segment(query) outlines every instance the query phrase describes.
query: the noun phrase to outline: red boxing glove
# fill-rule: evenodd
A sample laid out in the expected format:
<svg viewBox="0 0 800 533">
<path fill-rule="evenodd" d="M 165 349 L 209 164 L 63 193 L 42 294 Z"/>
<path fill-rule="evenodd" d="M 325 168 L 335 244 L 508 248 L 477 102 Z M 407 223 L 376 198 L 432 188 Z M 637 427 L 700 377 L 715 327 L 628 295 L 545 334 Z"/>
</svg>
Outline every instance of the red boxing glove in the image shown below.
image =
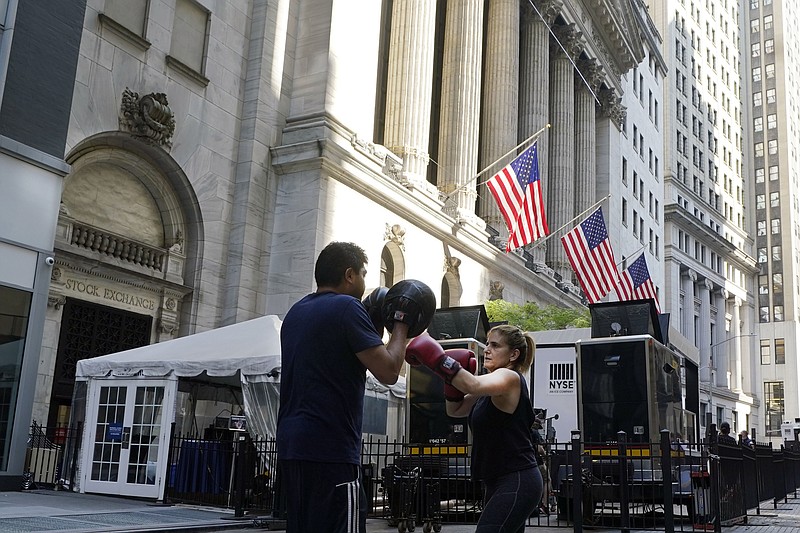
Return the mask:
<svg viewBox="0 0 800 533">
<path fill-rule="evenodd" d="M 405 359 L 410 365 L 415 366 L 423 365 L 429 368 L 446 382 L 448 385 L 462 367 L 458 361 L 448 356 L 442 348 L 440 344 L 427 334 L 421 334 L 413 339 L 407 346 Z"/>
<path fill-rule="evenodd" d="M 474 375 L 477 370 L 477 360 L 473 352 L 469 350 L 460 348 L 445 350 L 445 354 L 453 359 L 460 364 L 462 368 Z M 446 400 L 458 402 L 464 399 L 465 393 L 448 383 L 444 384 L 444 395 Z"/>
</svg>

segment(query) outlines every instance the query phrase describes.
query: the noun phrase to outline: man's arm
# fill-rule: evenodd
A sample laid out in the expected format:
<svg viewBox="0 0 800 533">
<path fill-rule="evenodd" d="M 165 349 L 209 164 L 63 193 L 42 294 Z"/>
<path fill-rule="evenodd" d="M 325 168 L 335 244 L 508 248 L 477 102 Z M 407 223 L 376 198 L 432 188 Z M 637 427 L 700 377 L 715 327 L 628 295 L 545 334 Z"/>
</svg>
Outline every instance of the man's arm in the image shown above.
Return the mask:
<svg viewBox="0 0 800 533">
<path fill-rule="evenodd" d="M 380 382 L 389 385 L 396 383 L 404 361 L 408 330 L 408 324 L 401 322 L 395 321 L 389 342 L 385 345 L 380 345 L 367 349 L 356 354 L 359 359 Z"/>
</svg>

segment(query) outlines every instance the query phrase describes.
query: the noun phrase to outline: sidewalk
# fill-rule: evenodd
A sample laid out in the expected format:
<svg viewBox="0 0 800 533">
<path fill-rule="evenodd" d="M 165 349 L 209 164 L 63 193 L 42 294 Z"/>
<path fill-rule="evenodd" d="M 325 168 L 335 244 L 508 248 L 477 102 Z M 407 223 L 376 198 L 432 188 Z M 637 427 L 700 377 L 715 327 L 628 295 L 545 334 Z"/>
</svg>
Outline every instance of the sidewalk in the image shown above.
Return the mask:
<svg viewBox="0 0 800 533">
<path fill-rule="evenodd" d="M 0 492 L 0 533 L 40 532 L 79 533 L 113 533 L 130 532 L 141 533 L 163 531 L 180 533 L 218 532 L 234 530 L 270 531 L 263 527 L 254 527 L 254 517 L 248 516 L 244 519 L 235 519 L 233 510 L 182 505 L 166 506 L 129 498 L 73 493 L 65 491 L 35 490 L 21 492 Z M 760 516 L 753 509 L 748 516 L 748 524 L 722 528 L 723 533 L 800 533 L 800 498 L 793 498 L 793 493 L 786 502 L 780 501 L 775 509 L 771 502 L 761 504 Z M 367 529 L 368 533 L 395 533 L 398 527 L 390 527 L 385 519 L 369 519 Z M 475 524 L 444 524 L 441 531 L 445 533 L 474 533 Z M 527 531 L 538 533 L 570 533 L 573 528 L 529 527 Z M 593 530 L 618 533 L 618 529 Z M 684 531 L 690 531 L 691 527 L 684 523 Z M 422 526 L 418 525 L 415 531 L 422 533 Z"/>
</svg>

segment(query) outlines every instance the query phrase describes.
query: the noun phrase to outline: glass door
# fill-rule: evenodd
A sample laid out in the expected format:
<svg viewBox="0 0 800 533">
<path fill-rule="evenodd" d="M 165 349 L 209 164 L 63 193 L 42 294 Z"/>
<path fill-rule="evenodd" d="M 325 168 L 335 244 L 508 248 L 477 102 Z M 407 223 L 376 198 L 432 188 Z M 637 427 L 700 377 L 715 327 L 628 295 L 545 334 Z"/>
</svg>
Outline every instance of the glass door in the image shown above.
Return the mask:
<svg viewBox="0 0 800 533">
<path fill-rule="evenodd" d="M 163 473 L 168 450 L 169 424 L 165 406 L 172 406 L 172 389 L 168 380 L 96 380 L 90 384 L 88 405 L 97 406 L 86 415 L 92 445 L 85 447 L 83 457 L 83 491 L 110 494 L 159 498 L 163 487 Z"/>
</svg>

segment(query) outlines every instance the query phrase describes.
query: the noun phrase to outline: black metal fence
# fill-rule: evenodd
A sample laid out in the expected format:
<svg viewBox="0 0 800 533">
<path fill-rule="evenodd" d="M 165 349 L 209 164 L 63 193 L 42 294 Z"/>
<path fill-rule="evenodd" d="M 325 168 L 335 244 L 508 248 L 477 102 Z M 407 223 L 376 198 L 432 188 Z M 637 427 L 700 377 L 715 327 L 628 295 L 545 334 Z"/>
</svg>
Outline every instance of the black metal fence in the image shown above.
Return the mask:
<svg viewBox="0 0 800 533">
<path fill-rule="evenodd" d="M 747 514 L 757 514 L 796 494 L 800 483 L 800 447 L 774 449 L 769 444 L 756 444 L 751 447 L 719 445 L 714 439 L 696 444 L 672 443 L 665 431 L 660 442 L 630 442 L 622 432 L 615 443 L 582 442 L 578 432 L 566 443 L 546 443 L 545 464 L 541 467 L 545 480 L 545 493 L 536 514 L 529 519 L 528 526 L 547 525 L 582 531 L 583 527 L 675 531 L 718 530 L 723 525 L 745 521 Z M 469 476 L 469 446 L 428 446 L 368 437 L 362 444 L 362 477 L 370 516 L 409 530 L 409 521 L 434 527 L 442 523 L 476 523 L 482 508 L 482 490 Z M 275 440 L 253 440 L 245 433 L 227 432 L 227 440 L 204 440 L 194 435 L 171 435 L 164 498 L 167 502 L 209 505 L 235 509 L 237 515 L 280 517 L 281 508 Z M 26 467 L 31 485 L 72 489 L 77 475 L 81 428 L 47 428 L 32 425 Z"/>
<path fill-rule="evenodd" d="M 43 487 L 68 488 L 74 485 L 75 476 L 77 472 L 78 453 L 82 431 L 82 424 L 78 424 L 74 427 L 61 426 L 49 428 L 41 426 L 34 422 L 31 427 L 26 455 L 24 482 L 24 488 Z"/>
</svg>

